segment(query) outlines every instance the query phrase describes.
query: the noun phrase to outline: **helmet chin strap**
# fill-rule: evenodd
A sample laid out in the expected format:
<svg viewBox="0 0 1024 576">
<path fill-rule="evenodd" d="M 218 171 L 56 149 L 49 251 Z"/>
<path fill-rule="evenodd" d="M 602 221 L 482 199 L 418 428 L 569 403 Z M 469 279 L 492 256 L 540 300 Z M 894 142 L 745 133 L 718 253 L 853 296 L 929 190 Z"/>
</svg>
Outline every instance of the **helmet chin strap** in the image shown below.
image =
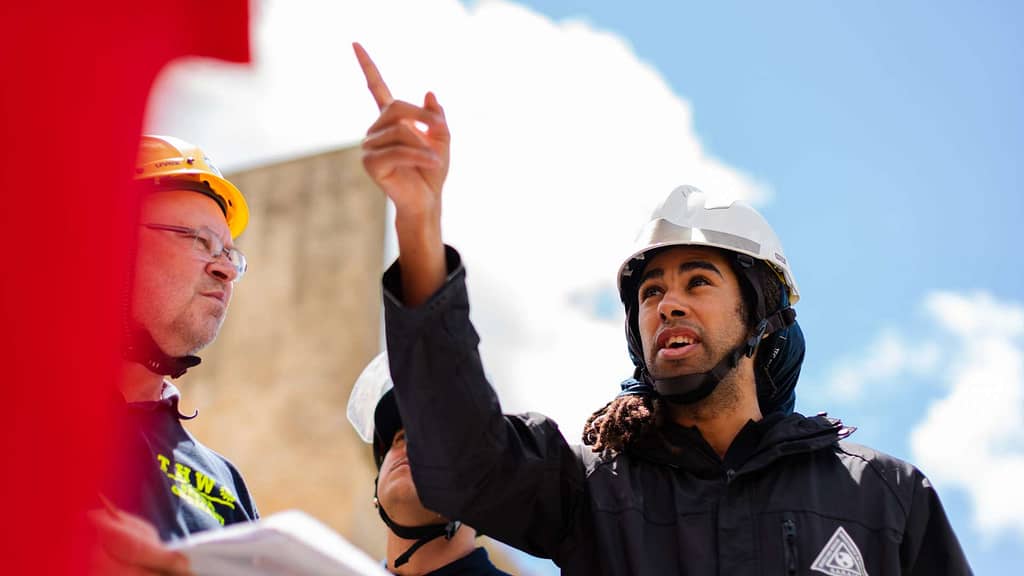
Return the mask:
<svg viewBox="0 0 1024 576">
<path fill-rule="evenodd" d="M 173 357 L 168 355 L 160 348 L 146 329 L 133 323 L 133 326 L 126 326 L 125 342 L 122 351 L 122 357 L 126 360 L 138 363 L 155 373 L 177 378 L 184 374 L 188 369 L 199 364 L 201 360 L 198 356 L 190 355 L 179 357 Z"/>
<path fill-rule="evenodd" d="M 413 554 L 424 545 L 442 536 L 447 540 L 451 540 L 461 525 L 461 521 L 455 521 L 411 527 L 398 524 L 388 516 L 376 495 L 376 480 L 375 487 L 374 504 L 381 518 L 391 531 L 399 537 L 408 540 L 415 540 L 414 544 L 402 554 L 396 558 L 393 568 L 398 568 L 407 563 Z"/>
<path fill-rule="evenodd" d="M 683 375 L 656 380 L 644 367 L 643 376 L 661 397 L 674 404 L 692 404 L 704 399 L 712 393 L 720 382 L 736 367 L 744 356 L 753 357 L 760 342 L 765 335 L 790 325 L 795 321 L 796 314 L 792 308 L 787 307 L 761 320 L 746 340 L 727 354 L 709 371 L 701 373 Z"/>
</svg>

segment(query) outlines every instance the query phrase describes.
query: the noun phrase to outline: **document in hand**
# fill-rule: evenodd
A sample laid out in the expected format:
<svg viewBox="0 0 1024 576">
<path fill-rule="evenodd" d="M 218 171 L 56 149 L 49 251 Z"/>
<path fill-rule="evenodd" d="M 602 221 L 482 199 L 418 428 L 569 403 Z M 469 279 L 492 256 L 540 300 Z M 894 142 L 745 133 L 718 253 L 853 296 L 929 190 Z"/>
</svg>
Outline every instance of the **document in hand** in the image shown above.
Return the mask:
<svg viewBox="0 0 1024 576">
<path fill-rule="evenodd" d="M 309 515 L 297 510 L 278 513 L 251 523 L 234 524 L 219 530 L 204 532 L 174 543 L 170 547 L 181 551 L 189 557 L 192 571 L 198 576 L 328 576 L 388 576 L 381 565 L 335 532 Z"/>
</svg>

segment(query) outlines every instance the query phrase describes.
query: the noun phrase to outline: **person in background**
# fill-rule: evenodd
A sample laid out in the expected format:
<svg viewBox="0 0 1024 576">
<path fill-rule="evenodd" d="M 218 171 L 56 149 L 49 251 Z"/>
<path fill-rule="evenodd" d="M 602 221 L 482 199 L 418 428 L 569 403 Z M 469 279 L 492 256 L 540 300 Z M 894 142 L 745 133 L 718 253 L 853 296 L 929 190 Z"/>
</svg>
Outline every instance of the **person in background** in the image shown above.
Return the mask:
<svg viewBox="0 0 1024 576">
<path fill-rule="evenodd" d="M 382 520 L 387 527 L 386 568 L 393 573 L 410 576 L 509 576 L 491 563 L 485 549 L 475 545 L 476 533 L 474 529 L 427 509 L 419 499 L 412 477 L 413 473 L 406 454 L 406 436 L 394 397 L 386 353 L 382 353 L 369 363 L 357 380 L 350 397 L 347 412 L 350 422 L 363 440 L 372 444 L 378 475 L 375 481 L 374 503 Z"/>
</svg>

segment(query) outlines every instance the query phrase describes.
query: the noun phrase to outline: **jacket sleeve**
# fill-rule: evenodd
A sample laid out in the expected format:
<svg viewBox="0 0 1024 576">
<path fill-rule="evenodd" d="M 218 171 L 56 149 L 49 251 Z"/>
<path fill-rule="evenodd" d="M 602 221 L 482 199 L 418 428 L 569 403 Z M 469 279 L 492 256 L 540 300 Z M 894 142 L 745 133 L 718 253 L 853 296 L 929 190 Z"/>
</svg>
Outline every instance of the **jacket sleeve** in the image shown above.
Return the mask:
<svg viewBox="0 0 1024 576">
<path fill-rule="evenodd" d="M 913 492 L 909 515 L 900 552 L 902 565 L 902 573 L 915 576 L 936 575 L 968 575 L 973 574 L 957 538 L 949 522 L 937 493 L 928 478 L 914 467 L 912 476 Z"/>
<path fill-rule="evenodd" d="M 415 484 L 423 505 L 450 518 L 465 522 L 479 531 L 532 554 L 558 560 L 559 549 L 565 547 L 582 499 L 584 466 L 581 456 L 569 446 L 553 421 L 536 414 L 503 416 L 496 394 L 484 376 L 478 349 L 479 338 L 470 321 L 464 270 L 457 251 L 446 246 L 448 276 L 445 285 L 424 304 L 414 309 L 402 306 L 400 270 L 396 262 L 384 274 L 384 297 L 387 344 L 395 395 L 407 438 L 407 449 Z"/>
</svg>

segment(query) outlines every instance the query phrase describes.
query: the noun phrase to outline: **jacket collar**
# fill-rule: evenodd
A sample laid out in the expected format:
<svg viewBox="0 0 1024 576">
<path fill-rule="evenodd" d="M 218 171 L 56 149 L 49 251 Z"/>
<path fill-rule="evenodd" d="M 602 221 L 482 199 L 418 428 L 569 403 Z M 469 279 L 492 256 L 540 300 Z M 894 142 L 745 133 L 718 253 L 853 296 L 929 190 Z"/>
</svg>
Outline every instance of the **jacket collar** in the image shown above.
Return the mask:
<svg viewBox="0 0 1024 576">
<path fill-rule="evenodd" d="M 683 469 L 702 477 L 720 477 L 728 469 L 732 469 L 737 475 L 761 469 L 785 455 L 813 452 L 833 445 L 853 432 L 839 421 L 821 414 L 808 418 L 796 412 L 788 416 L 777 412 L 756 423 L 751 421 L 740 431 L 723 460 L 706 442 L 696 427 L 687 427 L 669 423 L 654 431 L 629 450 L 633 456 L 675 468 Z"/>
<path fill-rule="evenodd" d="M 190 420 L 198 416 L 198 410 L 194 410 L 193 414 L 187 415 L 181 413 L 178 406 L 181 398 L 179 390 L 171 383 L 164 379 L 159 400 L 150 401 L 126 402 L 115 389 L 114 393 L 119 403 L 131 413 L 142 414 L 166 411 L 171 413 L 181 420 Z"/>
</svg>

